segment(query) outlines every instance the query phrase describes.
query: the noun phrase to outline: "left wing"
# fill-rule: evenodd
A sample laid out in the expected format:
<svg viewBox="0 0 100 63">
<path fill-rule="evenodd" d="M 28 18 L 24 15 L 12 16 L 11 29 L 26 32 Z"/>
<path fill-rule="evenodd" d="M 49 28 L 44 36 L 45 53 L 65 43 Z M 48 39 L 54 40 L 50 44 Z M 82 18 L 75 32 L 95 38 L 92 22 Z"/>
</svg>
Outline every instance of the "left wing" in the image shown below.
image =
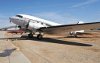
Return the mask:
<svg viewBox="0 0 100 63">
<path fill-rule="evenodd" d="M 26 30 L 18 28 L 18 26 L 8 26 L 10 27 L 1 28 L 0 31 L 7 31 L 7 33 L 13 33 L 11 34 L 15 33 L 18 34 L 16 33 L 21 33 L 21 34 L 25 32 Z"/>
<path fill-rule="evenodd" d="M 0 28 L 0 31 L 7 31 L 7 29 L 12 28 L 16 28 L 16 26 L 8 26 L 10 27 Z"/>
<path fill-rule="evenodd" d="M 62 25 L 58 26 L 44 27 L 40 28 L 39 31 L 41 31 L 45 33 L 54 34 L 60 34 L 58 35 L 63 34 L 64 35 L 68 32 L 80 30 L 90 30 L 100 28 L 100 22 L 93 22 L 91 23 L 86 23 L 80 24 L 76 24 Z"/>
</svg>

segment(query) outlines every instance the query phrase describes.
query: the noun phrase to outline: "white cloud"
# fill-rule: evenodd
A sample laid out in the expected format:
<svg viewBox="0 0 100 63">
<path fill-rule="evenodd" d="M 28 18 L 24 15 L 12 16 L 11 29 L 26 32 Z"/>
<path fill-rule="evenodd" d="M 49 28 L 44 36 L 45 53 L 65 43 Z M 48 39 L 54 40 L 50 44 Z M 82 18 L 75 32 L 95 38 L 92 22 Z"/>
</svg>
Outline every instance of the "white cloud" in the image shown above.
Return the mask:
<svg viewBox="0 0 100 63">
<path fill-rule="evenodd" d="M 41 18 L 45 19 L 59 23 L 64 24 L 75 23 L 81 20 L 79 20 L 79 19 L 68 14 L 67 13 L 63 14 L 52 12 L 45 12 L 43 13 L 39 13 L 35 14 L 35 16 L 39 16 Z"/>
<path fill-rule="evenodd" d="M 92 4 L 100 0 L 87 0 L 87 1 L 80 3 L 77 4 L 72 6 L 73 7 L 81 7 L 87 5 Z"/>
</svg>

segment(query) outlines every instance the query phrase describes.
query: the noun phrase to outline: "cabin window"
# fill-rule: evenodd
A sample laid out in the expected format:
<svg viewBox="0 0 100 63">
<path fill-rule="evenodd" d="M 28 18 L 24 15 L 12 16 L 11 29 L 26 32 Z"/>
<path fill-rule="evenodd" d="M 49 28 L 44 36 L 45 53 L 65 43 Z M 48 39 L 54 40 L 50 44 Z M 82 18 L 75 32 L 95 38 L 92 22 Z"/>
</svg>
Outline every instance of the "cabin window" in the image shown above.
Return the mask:
<svg viewBox="0 0 100 63">
<path fill-rule="evenodd" d="M 42 26 L 44 23 L 41 22 Z"/>
<path fill-rule="evenodd" d="M 37 21 L 30 19 L 31 22 L 35 23 Z"/>
<path fill-rule="evenodd" d="M 36 22 L 39 23 L 39 21 Z"/>
</svg>

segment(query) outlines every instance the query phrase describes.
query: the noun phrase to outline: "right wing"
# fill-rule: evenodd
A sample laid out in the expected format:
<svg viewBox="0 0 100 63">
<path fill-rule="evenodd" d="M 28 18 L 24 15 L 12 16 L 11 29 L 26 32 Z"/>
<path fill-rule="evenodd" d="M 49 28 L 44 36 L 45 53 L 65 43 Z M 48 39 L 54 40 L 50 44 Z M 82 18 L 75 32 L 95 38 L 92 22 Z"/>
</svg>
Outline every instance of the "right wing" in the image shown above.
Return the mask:
<svg viewBox="0 0 100 63">
<path fill-rule="evenodd" d="M 72 31 L 85 30 L 90 30 L 100 28 L 100 22 L 94 22 L 90 23 L 86 23 L 80 24 L 76 24 L 62 25 L 58 26 L 44 27 L 40 28 L 39 31 L 41 31 L 45 33 L 54 34 L 58 34 L 58 35 L 62 34 L 66 35 L 65 34 Z"/>
</svg>

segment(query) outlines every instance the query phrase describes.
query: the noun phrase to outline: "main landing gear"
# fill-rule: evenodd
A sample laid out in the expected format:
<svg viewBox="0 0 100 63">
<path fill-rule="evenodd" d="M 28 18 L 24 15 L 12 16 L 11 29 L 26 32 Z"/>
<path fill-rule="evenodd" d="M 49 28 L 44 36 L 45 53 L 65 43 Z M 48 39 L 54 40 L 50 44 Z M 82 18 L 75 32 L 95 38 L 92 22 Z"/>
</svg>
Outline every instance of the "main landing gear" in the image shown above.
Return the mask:
<svg viewBox="0 0 100 63">
<path fill-rule="evenodd" d="M 37 40 L 38 38 L 39 40 L 43 38 L 43 35 L 42 34 L 38 34 L 37 36 Z"/>
<path fill-rule="evenodd" d="M 39 34 L 35 37 L 40 40 L 41 39 L 43 38 L 43 34 Z M 33 34 L 31 32 L 29 35 L 28 33 L 28 38 L 33 38 Z"/>
<path fill-rule="evenodd" d="M 33 38 L 33 34 L 31 32 L 29 35 L 28 33 L 28 38 Z"/>
</svg>

